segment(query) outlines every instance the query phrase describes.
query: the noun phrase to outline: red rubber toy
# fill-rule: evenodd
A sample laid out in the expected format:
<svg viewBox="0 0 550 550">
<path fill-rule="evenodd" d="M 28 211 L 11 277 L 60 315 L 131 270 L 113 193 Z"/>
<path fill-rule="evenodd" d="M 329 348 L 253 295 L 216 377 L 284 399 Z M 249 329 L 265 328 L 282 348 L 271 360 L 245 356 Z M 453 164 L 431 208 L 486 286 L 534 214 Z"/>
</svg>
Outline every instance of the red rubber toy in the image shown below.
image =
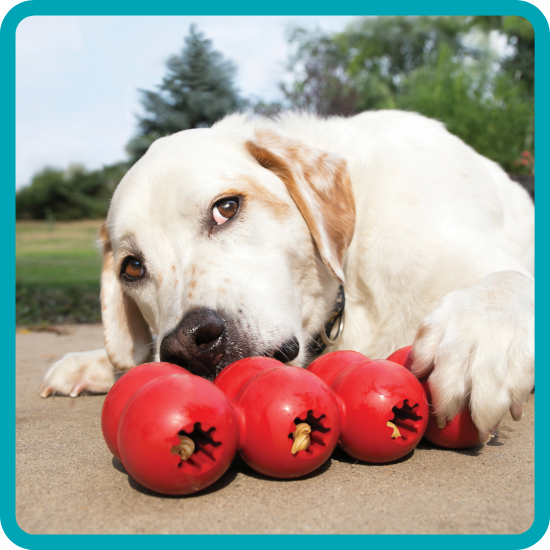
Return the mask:
<svg viewBox="0 0 550 550">
<path fill-rule="evenodd" d="M 314 361 L 308 366 L 307 370 L 320 377 L 324 382 L 330 386 L 334 380 L 342 371 L 355 364 L 371 360 L 361 353 L 349 350 L 331 352 L 321 356 Z"/>
<path fill-rule="evenodd" d="M 447 422 L 444 428 L 439 428 L 431 404 L 431 395 L 429 387 L 428 379 L 422 379 L 421 382 L 427 396 L 430 411 L 428 423 L 424 436 L 432 443 L 445 448 L 456 449 L 462 449 L 471 447 L 480 444 L 479 434 L 473 422 L 469 408 L 458 413 L 452 420 Z M 403 366 L 410 371 L 412 364 L 412 346 L 407 346 L 398 350 L 387 358 Z"/>
<path fill-rule="evenodd" d="M 283 366 L 281 362 L 269 357 L 251 357 L 239 360 L 232 363 L 223 369 L 221 373 L 215 378 L 214 383 L 229 399 L 233 399 L 244 384 L 259 373 Z"/>
<path fill-rule="evenodd" d="M 392 361 L 404 367 L 411 372 L 412 362 L 412 346 L 409 345 L 399 349 L 391 354 L 387 359 L 388 361 Z"/>
<path fill-rule="evenodd" d="M 340 431 L 340 416 L 335 396 L 324 382 L 304 369 L 296 367 L 289 367 L 282 365 L 278 368 L 269 370 L 253 377 L 243 386 L 232 401 L 241 422 L 240 454 L 247 464 L 261 474 L 283 479 L 300 477 L 314 471 L 328 460 L 337 444 Z"/>
<path fill-rule="evenodd" d="M 112 454 L 119 460 L 121 460 L 120 453 L 117 442 L 118 428 L 120 417 L 127 403 L 134 393 L 140 389 L 149 382 L 159 377 L 173 374 L 190 375 L 189 372 L 178 366 L 167 363 L 147 363 L 133 368 L 116 382 L 108 393 L 103 405 L 101 417 L 102 430 L 105 441 Z"/>
<path fill-rule="evenodd" d="M 342 430 L 339 441 L 342 448 L 354 458 L 371 463 L 384 463 L 394 461 L 408 454 L 420 441 L 426 429 L 428 418 L 428 407 L 426 395 L 420 383 L 411 373 L 392 362 L 381 360 L 374 361 L 366 359 L 362 362 L 350 364 L 344 368 L 338 365 L 339 356 L 335 353 L 324 355 L 326 379 L 332 380 L 331 387 L 339 400 L 342 422 Z M 335 378 L 331 372 L 328 363 L 331 359 L 335 362 L 334 369 L 340 372 Z M 308 368 L 322 376 L 323 372 L 316 365 L 317 359 Z"/>
<path fill-rule="evenodd" d="M 452 449 L 462 449 L 471 447 L 480 444 L 479 435 L 471 416 L 470 409 L 468 408 L 458 413 L 452 420 L 448 421 L 443 429 L 437 427 L 436 417 L 430 404 L 430 416 L 425 436 L 430 442 L 442 447 Z M 422 384 L 425 390 L 429 403 L 431 403 L 431 397 L 428 382 L 424 381 Z"/>
<path fill-rule="evenodd" d="M 239 437 L 237 417 L 227 397 L 210 382 L 197 376 L 176 374 L 161 377 L 148 383 L 129 400 L 121 416 L 118 431 L 118 441 L 122 462 L 130 475 L 143 486 L 162 494 L 185 495 L 196 492 L 212 484 L 223 475 L 228 468 L 235 454 Z"/>
<path fill-rule="evenodd" d="M 296 367 L 288 367 L 276 360 L 263 357 L 253 357 L 237 361 L 225 368 L 213 382 L 231 398 L 240 421 L 241 431 L 239 451 L 246 463 L 258 472 L 272 477 L 284 479 L 299 477 L 310 473 L 319 467 L 329 458 L 337 443 L 340 430 L 340 417 L 335 396 L 322 380 L 303 369 Z"/>
</svg>

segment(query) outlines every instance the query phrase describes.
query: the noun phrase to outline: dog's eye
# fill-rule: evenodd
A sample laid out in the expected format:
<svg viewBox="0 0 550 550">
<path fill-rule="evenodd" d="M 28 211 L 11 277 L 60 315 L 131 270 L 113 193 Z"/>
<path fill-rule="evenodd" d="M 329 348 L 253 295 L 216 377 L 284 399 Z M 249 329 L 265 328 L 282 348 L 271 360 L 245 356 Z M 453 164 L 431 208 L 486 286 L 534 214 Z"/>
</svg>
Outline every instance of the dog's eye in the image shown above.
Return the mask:
<svg viewBox="0 0 550 550">
<path fill-rule="evenodd" d="M 224 223 L 234 216 L 238 209 L 238 199 L 234 198 L 230 198 L 228 199 L 223 199 L 217 202 L 214 206 L 212 210 L 213 218 L 215 222 L 219 225 Z"/>
<path fill-rule="evenodd" d="M 145 269 L 141 262 L 134 257 L 130 256 L 124 260 L 122 267 L 122 275 L 128 280 L 136 280 L 140 278 L 144 273 Z"/>
</svg>

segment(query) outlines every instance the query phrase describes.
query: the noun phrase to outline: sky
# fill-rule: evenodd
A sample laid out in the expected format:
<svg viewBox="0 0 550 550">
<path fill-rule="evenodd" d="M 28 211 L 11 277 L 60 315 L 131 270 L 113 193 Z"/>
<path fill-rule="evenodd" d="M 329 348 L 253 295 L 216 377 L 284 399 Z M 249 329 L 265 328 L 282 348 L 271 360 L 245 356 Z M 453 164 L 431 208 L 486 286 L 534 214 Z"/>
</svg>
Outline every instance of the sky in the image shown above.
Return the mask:
<svg viewBox="0 0 550 550">
<path fill-rule="evenodd" d="M 72 164 L 83 164 L 88 170 L 126 159 L 124 147 L 136 131 L 136 114 L 141 111 L 139 89 L 152 90 L 161 83 L 167 58 L 182 51 L 184 37 L 193 21 L 213 42 L 214 48 L 238 66 L 236 83 L 243 97 L 258 96 L 268 100 L 278 98 L 277 83 L 285 78 L 285 64 L 290 50 L 285 36 L 291 26 L 316 27 L 332 31 L 342 30 L 355 17 L 351 16 L 255 17 L 219 16 L 201 17 L 80 17 L 35 16 L 22 20 L 16 31 L 16 188 L 30 183 L 32 176 L 46 166 L 65 169 Z"/>
</svg>

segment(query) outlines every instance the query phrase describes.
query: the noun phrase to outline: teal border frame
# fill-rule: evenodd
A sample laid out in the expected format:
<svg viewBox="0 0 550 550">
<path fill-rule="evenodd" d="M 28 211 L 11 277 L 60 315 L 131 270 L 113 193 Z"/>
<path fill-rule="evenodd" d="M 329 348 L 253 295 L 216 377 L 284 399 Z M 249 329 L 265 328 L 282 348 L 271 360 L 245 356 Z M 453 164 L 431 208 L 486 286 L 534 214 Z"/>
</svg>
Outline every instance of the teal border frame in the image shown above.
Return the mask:
<svg viewBox="0 0 550 550">
<path fill-rule="evenodd" d="M 17 5 L 8 12 L 0 28 L 0 72 L 3 76 L 3 84 L 0 88 L 0 158 L 4 176 L 0 191 L 0 201 L 3 213 L 0 223 L 7 238 L 8 257 L 13 257 L 13 269 L 4 273 L 5 291 L 0 294 L 0 306 L 7 393 L 1 403 L 3 423 L 2 432 L 5 449 L 15 449 L 15 391 L 15 364 L 15 70 L 15 33 L 20 22 L 29 16 L 48 15 L 82 16 L 161 15 L 404 15 L 519 15 L 529 20 L 535 30 L 536 42 L 535 73 L 536 148 L 540 153 L 537 158 L 537 210 L 542 213 L 549 204 L 549 191 L 544 184 L 549 180 L 550 162 L 543 156 L 549 149 L 549 107 L 542 97 L 550 97 L 548 68 L 542 65 L 549 60 L 549 23 L 540 10 L 531 4 L 515 0 L 467 0 L 447 5 L 431 0 L 413 2 L 396 0 L 383 6 L 355 0 L 328 1 L 324 0 L 280 0 L 275 4 L 259 4 L 250 0 L 240 0 L 230 3 L 212 0 L 204 8 L 181 0 L 160 0 L 153 2 L 142 0 L 80 0 L 31 0 Z M 284 535 L 284 542 L 271 535 L 232 535 L 216 535 L 127 535 L 30 535 L 18 526 L 15 515 L 15 453 L 6 452 L 0 457 L 1 471 L 0 517 L 3 530 L 11 541 L 24 548 L 90 548 L 95 544 L 130 545 L 136 549 L 154 544 L 173 543 L 172 537 L 187 537 L 186 543 L 206 545 L 238 544 L 240 548 L 261 544 L 266 548 L 291 543 L 304 543 L 294 535 Z M 541 539 L 549 526 L 549 475 L 545 460 L 549 445 L 544 438 L 538 438 L 535 450 L 535 519 L 530 529 L 519 535 L 366 535 L 346 535 L 354 540 L 338 541 L 318 535 L 309 535 L 307 542 L 326 547 L 335 543 L 374 544 L 388 547 L 406 544 L 408 548 L 425 548 L 434 545 L 498 545 L 500 550 L 528 548 Z M 536 270 L 543 274 L 548 263 L 543 250 L 548 229 L 548 217 L 536 217 Z M 544 311 L 548 303 L 548 292 L 540 276 L 536 292 L 538 311 Z M 536 341 L 541 349 L 548 322 L 538 314 L 536 325 Z M 549 374 L 543 365 L 535 376 L 539 393 L 546 392 Z M 538 411 L 543 407 L 539 398 Z"/>
</svg>

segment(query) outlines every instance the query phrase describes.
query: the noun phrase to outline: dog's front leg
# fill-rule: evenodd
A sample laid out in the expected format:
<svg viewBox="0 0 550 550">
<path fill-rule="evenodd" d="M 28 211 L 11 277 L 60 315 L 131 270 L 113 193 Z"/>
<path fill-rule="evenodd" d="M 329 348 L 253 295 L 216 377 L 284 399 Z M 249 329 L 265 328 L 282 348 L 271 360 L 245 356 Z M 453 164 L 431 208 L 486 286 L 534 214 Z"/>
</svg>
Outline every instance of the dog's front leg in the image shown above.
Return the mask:
<svg viewBox="0 0 550 550">
<path fill-rule="evenodd" d="M 496 426 L 509 410 L 515 421 L 522 418 L 522 407 L 534 385 L 534 280 L 516 271 L 505 271 L 492 274 L 473 287 L 453 292 L 446 296 L 435 311 L 423 320 L 417 333 L 413 347 L 413 373 L 419 378 L 429 375 L 429 384 L 438 423 L 441 427 L 468 405 L 482 442 L 489 441 L 491 429 Z"/>
<path fill-rule="evenodd" d="M 114 383 L 115 379 L 115 370 L 108 358 L 105 349 L 91 351 L 66 354 L 62 359 L 53 364 L 47 372 L 39 391 L 42 398 L 54 394 L 75 397 L 84 392 L 93 393 L 107 393 Z"/>
</svg>

